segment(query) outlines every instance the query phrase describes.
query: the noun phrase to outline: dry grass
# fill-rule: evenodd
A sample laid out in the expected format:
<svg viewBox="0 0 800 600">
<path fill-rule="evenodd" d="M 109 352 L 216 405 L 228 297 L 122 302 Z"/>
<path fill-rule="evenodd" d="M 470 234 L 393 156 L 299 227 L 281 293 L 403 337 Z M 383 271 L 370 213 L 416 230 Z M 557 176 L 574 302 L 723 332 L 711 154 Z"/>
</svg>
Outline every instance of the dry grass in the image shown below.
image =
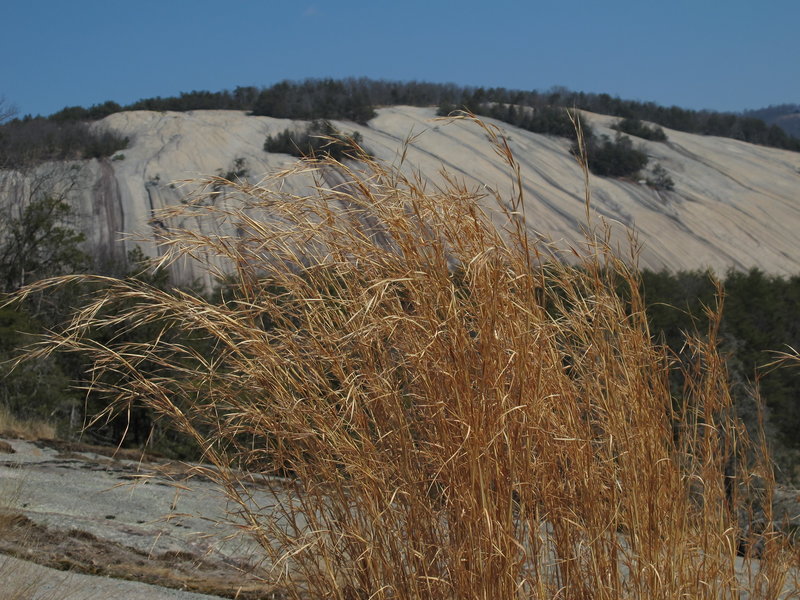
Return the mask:
<svg viewBox="0 0 800 600">
<path fill-rule="evenodd" d="M 172 228 L 163 241 L 165 264 L 186 255 L 229 268 L 221 304 L 178 291 L 166 293 L 138 282 L 103 279 L 105 287 L 41 353 L 58 349 L 92 354 L 98 374 L 96 386 L 108 392 L 113 411 L 141 401 L 198 442 L 213 468 L 203 472 L 217 480 L 238 507 L 232 514 L 263 546 L 266 576 L 293 597 L 352 599 L 681 598 L 777 598 L 796 558 L 782 536 L 768 526 L 753 540 L 745 529 L 754 501 L 767 506 L 771 480 L 766 460 L 733 417 L 725 367 L 717 352 L 718 307 L 709 307 L 709 329 L 686 340 L 694 358 L 684 390 L 672 392 L 668 375 L 680 366 L 651 339 L 634 269 L 610 251 L 604 229 L 587 229 L 586 246 L 559 251 L 528 234 L 515 161 L 498 133 L 479 122 L 511 168 L 513 190 L 490 219 L 481 209 L 478 194 L 451 178 L 442 190 L 365 157 L 357 169 L 328 160 L 308 161 L 257 186 L 209 179 L 206 196 L 158 217 Z M 158 324 L 163 332 L 149 343 L 97 346 L 86 335 L 91 328 L 132 329 Z M 203 235 L 174 225 L 188 218 L 212 220 L 231 234 Z M 280 192 L 284 178 L 312 176 L 318 183 L 305 197 Z M 255 484 L 271 486 L 275 505 L 259 508 L 247 492 Z M 172 329 L 205 337 L 205 350 L 169 341 Z M 214 205 L 213 190 L 223 183 L 238 205 Z"/>
<path fill-rule="evenodd" d="M 77 594 L 73 591 L 66 591 L 69 574 L 63 573 L 53 576 L 49 582 L 42 582 L 42 570 L 38 565 L 21 561 L 10 556 L 0 555 L 0 590 L 4 599 L 9 600 L 67 600 L 76 598 Z"/>
<path fill-rule="evenodd" d="M 22 478 L 12 476 L 0 477 L 0 596 L 7 600 L 28 600 L 33 599 L 42 600 L 75 598 L 75 594 L 64 589 L 68 579 L 68 574 L 54 574 L 44 577 L 38 565 L 7 555 L 7 542 L 15 537 L 19 539 L 18 546 L 23 547 L 30 553 L 37 547 L 36 541 L 27 532 L 32 523 L 22 513 L 20 507 L 20 496 L 24 482 Z M 26 427 L 18 427 L 15 431 L 32 432 Z"/>
<path fill-rule="evenodd" d="M 16 417 L 4 406 L 0 406 L 0 435 L 7 437 L 27 439 L 29 440 L 46 439 L 52 439 L 56 437 L 56 429 L 53 424 L 45 421 L 37 420 L 23 420 Z"/>
</svg>

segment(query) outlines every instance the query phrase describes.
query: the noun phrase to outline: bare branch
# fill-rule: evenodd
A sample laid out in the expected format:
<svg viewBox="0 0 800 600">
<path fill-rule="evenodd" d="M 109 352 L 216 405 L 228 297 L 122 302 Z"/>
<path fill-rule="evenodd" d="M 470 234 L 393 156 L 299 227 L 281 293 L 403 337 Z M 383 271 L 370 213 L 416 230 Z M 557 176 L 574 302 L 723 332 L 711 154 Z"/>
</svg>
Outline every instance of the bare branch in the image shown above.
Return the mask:
<svg viewBox="0 0 800 600">
<path fill-rule="evenodd" d="M 18 112 L 17 107 L 11 104 L 2 96 L 0 96 L 0 125 L 10 120 L 16 116 Z"/>
</svg>

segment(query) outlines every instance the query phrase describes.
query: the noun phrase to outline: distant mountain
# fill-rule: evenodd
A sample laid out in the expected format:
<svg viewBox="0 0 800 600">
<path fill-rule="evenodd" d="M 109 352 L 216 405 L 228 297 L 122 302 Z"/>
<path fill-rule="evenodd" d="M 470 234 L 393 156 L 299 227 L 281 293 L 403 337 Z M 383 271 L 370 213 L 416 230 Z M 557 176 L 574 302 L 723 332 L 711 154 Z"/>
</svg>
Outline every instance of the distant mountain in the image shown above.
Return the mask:
<svg viewBox="0 0 800 600">
<path fill-rule="evenodd" d="M 758 118 L 770 125 L 777 125 L 788 134 L 796 138 L 800 139 L 800 104 L 783 104 L 779 105 L 773 105 L 761 109 L 744 111 L 745 116 Z"/>
<path fill-rule="evenodd" d="M 792 275 L 800 272 L 798 184 L 800 180 L 800 153 L 750 144 L 729 138 L 681 132 L 664 127 L 666 142 L 631 138 L 650 160 L 640 176 L 621 178 L 591 176 L 593 212 L 613 223 L 623 245 L 627 226 L 635 229 L 643 246 L 641 265 L 656 269 L 748 269 L 755 266 L 773 274 Z M 142 249 L 151 256 L 157 252 L 153 242 L 166 225 L 149 221 L 155 210 L 180 203 L 192 187 L 171 182 L 217 173 L 258 181 L 267 173 L 282 169 L 297 159 L 292 156 L 264 151 L 265 138 L 308 126 L 304 121 L 249 115 L 243 110 L 201 110 L 182 112 L 120 111 L 92 124 L 130 140 L 129 146 L 111 157 L 46 163 L 27 171 L 0 171 L 0 196 L 24 195 L 36 173 L 62 166 L 82 164 L 81 185 L 72 190 L 83 230 L 97 255 L 123 257 L 135 242 L 119 242 L 119 232 L 143 234 Z M 509 173 L 480 128 L 465 121 L 435 122 L 435 107 L 386 106 L 376 109 L 376 115 L 363 124 L 344 120 L 330 121 L 338 131 L 359 134 L 365 147 L 380 161 L 395 162 L 409 133 L 417 134 L 404 164 L 421 172 L 434 184 L 442 182 L 439 172 L 442 165 L 471 188 L 499 193 L 506 199 L 511 192 Z M 520 164 L 528 225 L 533 235 L 545 235 L 566 245 L 582 243 L 585 220 L 583 176 L 566 138 L 536 133 L 487 117 L 507 133 L 511 150 Z M 620 120 L 616 117 L 582 112 L 598 139 L 615 139 Z M 287 182 L 284 192 L 307 193 L 310 181 Z M 190 264 L 180 264 L 178 278 L 189 282 L 198 275 Z M 651 184 L 658 176 L 674 181 L 673 190 Z M 335 185 L 340 174 L 323 172 L 328 185 Z"/>
<path fill-rule="evenodd" d="M 308 79 L 301 81 L 283 81 L 268 87 L 242 87 L 214 92 L 202 90 L 183 92 L 179 96 L 146 98 L 125 106 L 109 101 L 89 107 L 72 106 L 46 117 L 26 117 L 14 127 L 0 128 L 0 165 L 5 165 L 4 156 L 16 160 L 19 153 L 18 142 L 27 147 L 34 137 L 50 145 L 50 139 L 67 138 L 69 151 L 74 152 L 79 149 L 72 141 L 83 138 L 82 153 L 96 155 L 108 148 L 110 140 L 90 144 L 81 130 L 54 131 L 53 125 L 84 124 L 123 111 L 159 111 L 233 110 L 248 111 L 251 115 L 300 120 L 333 119 L 352 121 L 363 124 L 375 117 L 377 108 L 387 106 L 439 106 L 439 114 L 446 114 L 455 109 L 466 109 L 476 114 L 487 116 L 539 133 L 560 133 L 540 130 L 554 113 L 570 108 L 627 119 L 646 121 L 683 132 L 726 137 L 757 144 L 800 152 L 800 138 L 789 137 L 779 126 L 771 126 L 758 118 L 737 113 L 687 109 L 676 106 L 660 106 L 653 102 L 627 100 L 604 93 L 585 93 L 558 87 L 545 91 L 476 87 L 413 81 L 407 82 L 351 78 L 347 79 Z M 531 112 L 545 113 L 532 128 L 527 125 Z"/>
</svg>

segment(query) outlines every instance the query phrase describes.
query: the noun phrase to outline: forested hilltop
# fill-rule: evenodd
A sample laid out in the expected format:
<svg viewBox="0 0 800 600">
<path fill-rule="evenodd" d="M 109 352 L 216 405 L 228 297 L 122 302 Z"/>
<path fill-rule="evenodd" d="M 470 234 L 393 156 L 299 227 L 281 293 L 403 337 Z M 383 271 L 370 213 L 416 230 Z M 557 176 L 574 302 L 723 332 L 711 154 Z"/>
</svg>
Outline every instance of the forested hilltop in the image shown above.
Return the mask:
<svg viewBox="0 0 800 600">
<path fill-rule="evenodd" d="M 800 152 L 800 139 L 793 137 L 776 125 L 769 125 L 757 115 L 690 110 L 675 106 L 664 107 L 652 102 L 625 100 L 606 94 L 576 92 L 561 88 L 541 92 L 417 82 L 393 82 L 361 78 L 357 79 L 311 79 L 299 82 L 285 81 L 263 88 L 250 86 L 216 92 L 204 91 L 183 92 L 177 96 L 148 98 L 123 106 L 112 100 L 86 108 L 78 106 L 67 107 L 47 117 L 29 116 L 14 120 L 0 127 L 0 166 L 15 166 L 27 160 L 106 156 L 125 146 L 127 140 L 108 138 L 97 139 L 76 123 L 87 123 L 121 111 L 147 110 L 154 111 L 183 111 L 217 109 L 246 111 L 256 115 L 304 120 L 327 119 L 349 120 L 362 124 L 374 117 L 376 107 L 393 105 L 438 106 L 442 115 L 457 109 L 466 109 L 481 115 L 490 116 L 533 131 L 570 136 L 573 130 L 562 109 L 574 108 L 618 117 L 629 122 L 647 121 L 676 130 L 704 135 L 722 136 L 757 144 Z"/>
<path fill-rule="evenodd" d="M 562 88 L 541 92 L 417 82 L 391 82 L 362 78 L 341 80 L 325 79 L 311 79 L 299 82 L 283 81 L 267 88 L 243 87 L 219 92 L 193 91 L 171 97 L 143 99 L 126 106 L 110 102 L 88 108 L 68 107 L 48 117 L 55 121 L 97 119 L 122 110 L 185 111 L 207 109 L 225 109 L 250 111 L 255 115 L 311 120 L 316 119 L 343 119 L 364 123 L 374 116 L 375 106 L 396 105 L 427 106 L 433 105 L 464 109 L 480 114 L 490 105 L 499 104 L 540 109 L 550 107 L 573 108 L 629 119 L 646 120 L 678 131 L 726 137 L 768 146 L 800 151 L 800 140 L 787 135 L 780 127 L 770 126 L 758 116 L 660 106 L 656 103 L 621 99 L 607 94 L 577 92 Z"/>
<path fill-rule="evenodd" d="M 769 125 L 777 125 L 788 134 L 796 138 L 800 137 L 800 104 L 782 104 L 780 105 L 772 105 L 765 108 L 745 111 L 744 116 L 757 118 L 762 120 Z"/>
</svg>

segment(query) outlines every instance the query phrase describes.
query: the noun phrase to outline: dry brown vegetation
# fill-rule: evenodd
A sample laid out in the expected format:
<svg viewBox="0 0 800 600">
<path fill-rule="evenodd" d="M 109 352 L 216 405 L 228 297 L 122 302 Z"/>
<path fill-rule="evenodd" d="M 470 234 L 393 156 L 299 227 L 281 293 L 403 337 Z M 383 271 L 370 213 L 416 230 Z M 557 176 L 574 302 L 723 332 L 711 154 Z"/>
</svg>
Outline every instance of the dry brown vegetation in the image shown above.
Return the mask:
<svg viewBox="0 0 800 600">
<path fill-rule="evenodd" d="M 18 547 L 24 547 L 29 554 L 35 552 L 35 541 L 29 533 L 29 527 L 33 525 L 19 510 L 19 496 L 22 484 L 13 478 L 1 478 L 0 483 L 0 589 L 3 598 L 10 600 L 26 600 L 32 598 L 43 600 L 57 597 L 66 599 L 74 597 L 71 593 L 47 593 L 44 585 L 36 571 L 36 566 L 28 563 L 15 561 L 13 557 L 14 552 L 9 552 L 9 546 L 16 541 Z M 3 435 L 9 435 L 9 431 L 15 437 L 37 433 L 38 426 L 31 429 L 30 424 L 20 425 L 18 421 L 12 420 L 5 416 L 0 416 L 0 423 L 3 427 Z M 15 453 L 10 444 L 3 442 L 0 453 Z M 67 579 L 66 574 L 58 580 L 58 576 L 51 582 L 56 588 Z M 5 415 L 6 411 L 1 411 L 0 415 Z"/>
<path fill-rule="evenodd" d="M 40 439 L 51 439 L 56 437 L 56 429 L 54 425 L 46 421 L 33 419 L 21 419 L 15 416 L 5 406 L 0 406 L 0 435 L 7 437 L 20 438 L 33 440 Z"/>
<path fill-rule="evenodd" d="M 20 564 L 5 560 L 6 555 L 69 573 L 80 573 L 122 579 L 241 600 L 261 600 L 268 596 L 264 585 L 255 579 L 241 576 L 232 565 L 224 569 L 219 565 L 211 564 L 196 555 L 180 552 L 150 553 L 139 551 L 124 545 L 99 539 L 86 531 L 53 529 L 35 523 L 18 513 L 0 513 L 0 579 L 3 598 L 52 598 L 61 600 L 66 597 L 56 580 L 50 595 L 35 596 L 39 583 L 34 579 L 36 568 L 32 563 L 24 565 L 31 571 L 32 578 L 21 577 L 13 571 L 20 569 Z M 80 597 L 98 597 L 87 584 Z M 12 589 L 19 595 L 13 596 Z M 63 581 L 69 576 L 65 573 Z"/>
<path fill-rule="evenodd" d="M 60 334 L 44 342 L 38 352 L 81 351 L 95 357 L 97 388 L 108 392 L 112 410 L 123 411 L 133 402 L 142 402 L 196 441 L 213 467 L 201 471 L 218 481 L 238 508 L 231 514 L 264 548 L 264 578 L 295 598 L 567 599 L 676 598 L 778 598 L 785 586 L 796 596 L 797 555 L 769 518 L 771 475 L 761 444 L 750 444 L 733 416 L 725 366 L 715 349 L 719 307 L 709 307 L 709 329 L 685 340 L 695 359 L 682 390 L 670 389 L 670 372 L 681 367 L 650 337 L 633 266 L 611 253 L 603 227 L 587 229 L 585 247 L 560 251 L 528 234 L 514 159 L 497 131 L 480 123 L 510 167 L 513 190 L 490 218 L 480 207 L 479 195 L 453 179 L 441 190 L 366 157 L 356 167 L 326 160 L 308 161 L 257 186 L 209 179 L 206 190 L 224 183 L 240 203 L 232 209 L 199 199 L 158 218 L 168 225 L 188 216 L 224 222 L 236 235 L 205 236 L 173 226 L 165 240 L 163 265 L 187 255 L 229 268 L 219 303 L 181 292 L 165 293 L 138 281 L 101 280 L 105 285 Z M 93 328 L 134 329 L 147 325 L 159 331 L 149 343 L 97 345 L 84 335 Z M 318 185 L 302 198 L 281 193 L 281 180 L 317 174 Z M 171 330 L 193 332 L 211 351 L 169 341 Z M 258 507 L 251 495 L 252 486 L 269 486 L 273 504 Z M 333 187 L 321 184 L 325 171 L 335 171 L 344 183 Z M 752 526 L 755 510 L 766 510 L 760 529 Z M 23 294 L 59 283 L 48 282 L 30 287 Z"/>
</svg>

